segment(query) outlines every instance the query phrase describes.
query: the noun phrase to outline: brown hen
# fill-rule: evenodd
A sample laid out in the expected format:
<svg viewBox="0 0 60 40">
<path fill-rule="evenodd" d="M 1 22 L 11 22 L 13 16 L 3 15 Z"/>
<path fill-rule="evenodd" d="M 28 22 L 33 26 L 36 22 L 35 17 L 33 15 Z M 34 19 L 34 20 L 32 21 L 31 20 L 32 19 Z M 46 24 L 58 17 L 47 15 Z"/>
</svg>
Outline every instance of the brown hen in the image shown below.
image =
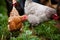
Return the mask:
<svg viewBox="0 0 60 40">
<path fill-rule="evenodd" d="M 9 31 L 13 31 L 20 30 L 23 26 L 23 20 L 24 22 L 27 18 L 27 16 L 26 15 L 20 16 L 14 5 L 13 6 L 13 8 L 11 12 L 10 11 L 10 16 L 8 20 L 8 29 Z M 15 0 L 13 0 L 13 4 L 17 1 Z M 15 2 L 14 3 L 14 1 L 15 1 Z"/>
</svg>

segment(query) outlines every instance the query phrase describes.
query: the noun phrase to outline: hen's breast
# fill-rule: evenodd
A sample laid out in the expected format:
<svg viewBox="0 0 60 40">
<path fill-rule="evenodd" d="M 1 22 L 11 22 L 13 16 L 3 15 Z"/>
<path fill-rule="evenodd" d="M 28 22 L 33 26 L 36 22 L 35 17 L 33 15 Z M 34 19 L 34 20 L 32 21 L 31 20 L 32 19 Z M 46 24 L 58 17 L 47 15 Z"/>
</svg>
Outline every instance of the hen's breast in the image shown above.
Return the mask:
<svg viewBox="0 0 60 40">
<path fill-rule="evenodd" d="M 23 24 L 19 16 L 15 16 L 11 18 L 10 17 L 10 21 L 8 25 L 9 25 L 9 30 L 12 31 L 18 30 L 22 28 L 22 24 Z"/>
</svg>

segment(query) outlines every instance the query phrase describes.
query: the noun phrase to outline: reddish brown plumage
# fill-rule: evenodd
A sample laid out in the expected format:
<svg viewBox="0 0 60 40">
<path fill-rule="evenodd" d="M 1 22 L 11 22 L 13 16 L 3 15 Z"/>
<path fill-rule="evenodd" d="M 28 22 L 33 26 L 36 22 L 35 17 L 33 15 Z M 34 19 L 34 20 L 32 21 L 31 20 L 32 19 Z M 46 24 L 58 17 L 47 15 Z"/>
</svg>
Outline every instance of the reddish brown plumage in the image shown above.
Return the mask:
<svg viewBox="0 0 60 40">
<path fill-rule="evenodd" d="M 20 16 L 18 12 L 15 7 L 14 5 L 12 9 L 13 10 L 11 10 L 9 19 L 8 20 L 8 29 L 9 31 L 13 31 L 20 30 L 23 26 L 23 21 L 27 19 L 26 17 L 28 17 L 23 15 L 24 16 Z M 13 1 L 13 5 L 16 1 L 16 0 L 11 0 Z"/>
<path fill-rule="evenodd" d="M 19 30 L 23 27 L 23 23 L 26 19 L 27 21 L 27 16 L 26 15 L 20 16 L 18 12 L 14 6 L 11 12 L 10 11 L 10 16 L 8 20 L 9 25 L 8 23 L 9 26 L 8 27 L 9 31 Z"/>
<path fill-rule="evenodd" d="M 23 24 L 20 16 L 15 16 L 11 18 L 9 16 L 9 23 L 8 21 L 9 25 L 8 23 L 9 27 L 9 30 L 12 31 L 17 30 L 22 28 Z"/>
</svg>

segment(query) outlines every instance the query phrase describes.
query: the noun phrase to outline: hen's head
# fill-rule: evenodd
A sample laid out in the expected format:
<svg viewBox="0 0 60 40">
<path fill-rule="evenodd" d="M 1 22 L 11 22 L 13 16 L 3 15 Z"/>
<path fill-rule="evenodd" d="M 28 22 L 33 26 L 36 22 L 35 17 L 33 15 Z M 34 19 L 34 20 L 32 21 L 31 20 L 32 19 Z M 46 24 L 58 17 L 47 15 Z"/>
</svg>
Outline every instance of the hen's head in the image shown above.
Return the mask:
<svg viewBox="0 0 60 40">
<path fill-rule="evenodd" d="M 21 18 L 22 22 L 26 21 L 28 17 L 27 15 L 25 15 L 21 16 Z"/>
</svg>

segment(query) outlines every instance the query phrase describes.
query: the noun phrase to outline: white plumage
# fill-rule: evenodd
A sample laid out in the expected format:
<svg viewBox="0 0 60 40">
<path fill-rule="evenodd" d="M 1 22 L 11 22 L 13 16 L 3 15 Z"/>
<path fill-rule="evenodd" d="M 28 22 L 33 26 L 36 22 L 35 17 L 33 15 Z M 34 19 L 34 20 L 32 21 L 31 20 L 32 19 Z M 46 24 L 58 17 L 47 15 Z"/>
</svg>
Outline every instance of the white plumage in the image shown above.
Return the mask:
<svg viewBox="0 0 60 40">
<path fill-rule="evenodd" d="M 41 22 L 49 20 L 51 16 L 52 15 L 56 13 L 56 10 L 47 6 L 42 5 L 34 2 L 31 0 L 26 0 L 24 10 L 25 8 L 25 14 L 28 15 L 28 21 L 33 25 L 35 25 L 41 23 Z"/>
</svg>

